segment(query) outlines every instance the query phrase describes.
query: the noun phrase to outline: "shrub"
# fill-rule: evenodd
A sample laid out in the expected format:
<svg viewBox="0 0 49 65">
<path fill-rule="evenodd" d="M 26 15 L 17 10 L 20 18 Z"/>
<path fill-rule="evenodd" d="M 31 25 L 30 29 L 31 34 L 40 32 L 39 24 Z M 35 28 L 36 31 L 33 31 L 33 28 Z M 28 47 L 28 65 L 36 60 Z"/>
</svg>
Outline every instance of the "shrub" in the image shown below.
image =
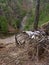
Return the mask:
<svg viewBox="0 0 49 65">
<path fill-rule="evenodd" d="M 7 33 L 8 31 L 7 21 L 5 17 L 4 16 L 0 16 L 0 31 L 4 33 Z"/>
</svg>

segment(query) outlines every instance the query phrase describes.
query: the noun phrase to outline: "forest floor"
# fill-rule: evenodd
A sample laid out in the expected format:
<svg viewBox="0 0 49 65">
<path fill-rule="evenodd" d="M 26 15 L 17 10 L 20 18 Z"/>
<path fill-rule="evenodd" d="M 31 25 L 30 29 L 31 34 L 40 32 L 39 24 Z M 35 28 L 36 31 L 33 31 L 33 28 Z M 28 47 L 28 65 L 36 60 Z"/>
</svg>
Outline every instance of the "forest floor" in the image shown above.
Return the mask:
<svg viewBox="0 0 49 65">
<path fill-rule="evenodd" d="M 7 43 L 8 41 L 9 45 L 4 46 L 6 47 L 0 48 L 0 65 L 49 65 L 49 54 L 47 53 L 46 53 L 42 56 L 44 56 L 41 60 L 37 61 L 35 58 L 34 60 L 30 59 L 26 51 L 26 48 L 21 48 L 17 46 L 16 47 L 15 41 L 15 37 L 14 36 L 10 37 L 9 39 L 9 37 L 5 39 L 0 39 L 0 43 L 5 42 L 3 43 Z M 13 44 L 10 44 L 11 43 Z"/>
</svg>

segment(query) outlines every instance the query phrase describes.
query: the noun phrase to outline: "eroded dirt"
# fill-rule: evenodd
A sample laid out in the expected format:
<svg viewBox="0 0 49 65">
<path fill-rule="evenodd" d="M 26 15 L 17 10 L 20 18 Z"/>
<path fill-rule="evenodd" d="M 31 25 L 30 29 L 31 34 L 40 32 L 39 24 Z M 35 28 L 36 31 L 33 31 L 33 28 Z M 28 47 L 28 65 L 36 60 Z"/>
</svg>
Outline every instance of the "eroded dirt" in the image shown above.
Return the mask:
<svg viewBox="0 0 49 65">
<path fill-rule="evenodd" d="M 13 35 L 13 36 L 5 38 L 6 39 L 1 39 L 0 37 L 0 43 L 9 44 L 10 43 L 14 43 L 15 41 L 15 35 Z"/>
<path fill-rule="evenodd" d="M 49 65 L 49 54 L 46 51 L 45 54 L 43 56 L 44 56 L 44 58 L 42 58 L 41 60 L 37 61 L 37 59 L 30 59 L 27 52 L 28 52 L 27 49 L 24 47 L 24 48 L 21 48 L 21 47 L 15 45 L 15 41 L 13 42 L 13 40 L 12 39 L 14 39 L 14 37 L 13 38 L 10 38 L 12 41 L 13 44 L 10 44 L 11 42 L 9 43 L 9 45 L 5 46 L 4 48 L 0 48 L 0 65 Z M 8 39 L 7 41 L 9 41 Z M 9 38 L 8 38 L 9 39 Z"/>
</svg>

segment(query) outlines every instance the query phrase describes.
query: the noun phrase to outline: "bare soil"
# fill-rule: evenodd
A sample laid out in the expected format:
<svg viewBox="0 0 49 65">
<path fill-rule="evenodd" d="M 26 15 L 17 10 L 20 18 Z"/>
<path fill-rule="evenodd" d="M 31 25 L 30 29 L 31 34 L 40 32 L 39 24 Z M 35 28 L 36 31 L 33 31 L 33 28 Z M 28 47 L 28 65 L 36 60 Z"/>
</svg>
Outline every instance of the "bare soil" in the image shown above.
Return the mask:
<svg viewBox="0 0 49 65">
<path fill-rule="evenodd" d="M 15 45 L 15 42 L 12 41 L 13 42 L 13 44 L 10 44 L 11 42 L 9 42 L 9 45 L 5 46 L 4 48 L 0 48 L 0 65 L 49 65 L 49 53 L 48 52 L 45 52 L 45 54 L 43 55 L 43 57 L 41 58 L 41 60 L 38 61 L 38 62 L 36 58 L 35 59 L 32 59 L 29 57 L 28 52 L 24 46 L 24 48 L 21 48 L 21 47 Z M 14 37 L 12 39 L 14 39 Z M 9 40 L 8 40 L 9 41 Z"/>
</svg>

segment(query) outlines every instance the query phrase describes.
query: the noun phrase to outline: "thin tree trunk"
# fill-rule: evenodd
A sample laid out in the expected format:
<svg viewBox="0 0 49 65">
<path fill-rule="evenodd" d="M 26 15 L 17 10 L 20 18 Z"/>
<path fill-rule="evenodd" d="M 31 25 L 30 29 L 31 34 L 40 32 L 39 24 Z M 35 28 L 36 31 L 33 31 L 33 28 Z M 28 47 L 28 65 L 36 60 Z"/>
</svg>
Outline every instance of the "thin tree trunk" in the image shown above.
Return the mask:
<svg viewBox="0 0 49 65">
<path fill-rule="evenodd" d="M 40 6 L 40 0 L 37 0 L 36 5 L 35 16 L 34 26 L 34 30 L 37 30 L 38 28 L 39 16 L 39 12 L 40 8 L 39 10 Z"/>
</svg>

